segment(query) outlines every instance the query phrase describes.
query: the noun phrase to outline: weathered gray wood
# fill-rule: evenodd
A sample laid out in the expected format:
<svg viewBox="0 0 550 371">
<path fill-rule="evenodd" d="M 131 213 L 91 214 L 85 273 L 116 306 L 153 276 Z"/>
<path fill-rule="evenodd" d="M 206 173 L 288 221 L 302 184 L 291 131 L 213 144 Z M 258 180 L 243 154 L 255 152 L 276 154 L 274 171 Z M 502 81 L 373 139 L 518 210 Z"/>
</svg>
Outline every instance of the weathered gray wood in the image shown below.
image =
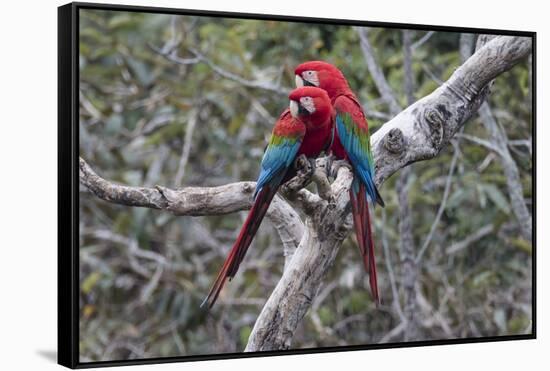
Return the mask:
<svg viewBox="0 0 550 371">
<path fill-rule="evenodd" d="M 79 164 L 79 173 L 80 183 L 98 197 L 109 202 L 130 206 L 144 207 L 168 211 L 176 215 L 200 216 L 205 215 L 220 215 L 250 209 L 252 205 L 252 197 L 256 182 L 238 182 L 216 187 L 186 187 L 175 190 L 159 186 L 153 188 L 143 187 L 134 187 L 116 184 L 104 179 L 95 173 L 85 160 L 80 157 Z M 267 216 L 278 232 L 283 244 L 285 257 L 291 257 L 301 240 L 304 230 L 304 225 L 298 214 L 284 199 L 277 195 L 268 209 Z"/>
<path fill-rule="evenodd" d="M 280 280 L 262 310 L 250 337 L 245 351 L 257 351 L 279 349 L 289 349 L 293 333 L 307 311 L 310 307 L 322 281 L 333 262 L 341 244 L 348 234 L 351 224 L 351 219 L 348 193 L 353 176 L 348 167 L 340 167 L 337 178 L 332 185 L 333 204 L 329 205 L 328 201 L 320 201 L 313 215 L 306 218 L 306 231 L 298 248 Z"/>
<path fill-rule="evenodd" d="M 348 191 L 353 176 L 348 167 L 340 167 L 337 178 L 331 186 L 331 203 L 304 189 L 291 191 L 295 194 L 296 203 L 304 209 L 306 216 L 305 227 L 295 210 L 277 195 L 268 212 L 268 216 L 276 227 L 286 248 L 294 250 L 294 246 L 298 246 L 286 268 L 281 279 L 262 310 L 249 338 L 246 352 L 289 348 L 296 328 L 308 309 L 352 224 L 350 212 Z M 435 157 L 465 123 L 478 109 L 486 94 L 487 84 L 501 73 L 511 68 L 531 51 L 531 38 L 500 36 L 488 42 L 455 71 L 451 78 L 431 94 L 417 101 L 381 127 L 371 138 L 375 160 L 376 174 L 375 181 L 378 187 L 394 173 L 410 163 Z M 80 158 L 80 182 L 98 197 L 110 202 L 131 206 L 138 206 L 166 210 L 178 215 L 200 215 L 223 214 L 251 208 L 254 182 L 239 182 L 217 187 L 188 187 L 176 190 L 160 187 L 152 188 L 117 185 L 97 176 L 84 160 Z M 300 180 L 296 184 L 307 184 L 309 180 Z"/>
<path fill-rule="evenodd" d="M 375 181 L 378 187 L 394 173 L 410 163 L 435 157 L 479 107 L 485 96 L 484 91 L 487 84 L 501 73 L 511 68 L 531 52 L 531 38 L 500 36 L 490 41 L 457 69 L 447 82 L 430 94 L 410 106 L 381 127 L 371 138 L 376 166 Z M 276 287 L 262 310 L 249 338 L 245 351 L 262 351 L 289 348 L 296 328 L 307 311 L 338 251 L 351 226 L 348 190 L 352 175 L 346 168 L 340 170 L 332 188 L 336 203 L 336 209 L 328 209 L 323 202 L 319 202 L 320 207 L 306 218 L 306 230 L 299 247 Z"/>
<path fill-rule="evenodd" d="M 499 36 L 490 41 L 473 55 L 461 66 L 453 74 L 444 84 L 427 96 L 417 101 L 381 127 L 371 138 L 376 164 L 376 183 L 381 184 L 396 171 L 410 163 L 435 157 L 465 122 L 469 118 L 477 111 L 484 97 L 483 90 L 490 81 L 500 74 L 512 68 L 515 64 L 528 55 L 531 49 L 531 39 L 526 37 Z"/>
</svg>

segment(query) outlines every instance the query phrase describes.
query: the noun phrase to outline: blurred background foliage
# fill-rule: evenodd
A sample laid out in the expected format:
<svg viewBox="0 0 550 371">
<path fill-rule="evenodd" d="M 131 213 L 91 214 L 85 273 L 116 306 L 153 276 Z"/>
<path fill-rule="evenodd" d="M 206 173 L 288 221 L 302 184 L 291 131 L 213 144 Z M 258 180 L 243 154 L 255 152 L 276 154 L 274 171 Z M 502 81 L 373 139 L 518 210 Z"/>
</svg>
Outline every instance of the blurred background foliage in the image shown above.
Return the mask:
<svg viewBox="0 0 550 371">
<path fill-rule="evenodd" d="M 289 102 L 286 95 L 294 82 L 293 67 L 306 60 L 324 59 L 340 67 L 363 103 L 373 132 L 391 117 L 366 68 L 356 31 L 347 26 L 91 10 L 80 10 L 80 154 L 104 178 L 127 185 L 212 186 L 243 180 L 255 180 L 266 141 L 276 118 Z M 89 361 L 203 354 L 242 351 L 260 310 L 282 274 L 283 252 L 276 230 L 265 220 L 236 278 L 226 286 L 216 307 L 208 313 L 199 308 L 247 213 L 206 217 L 176 217 L 166 212 L 113 205 L 98 199 L 81 187 L 80 196 L 80 361 Z M 417 339 L 461 338 L 525 333 L 531 332 L 531 242 L 522 238 L 510 205 L 503 168 L 497 157 L 484 146 L 459 138 L 456 170 L 451 174 L 448 200 L 428 248 L 419 264 L 416 316 L 419 328 Z M 380 189 L 387 205 L 384 210 L 377 207 L 375 221 L 379 282 L 383 304 L 376 310 L 353 236 L 348 237 L 316 300 L 297 331 L 291 347 L 300 348 L 402 341 L 402 335 L 394 330 L 401 322 L 394 303 L 404 301 L 396 174 Z M 489 100 L 498 123 L 506 133 L 513 158 L 519 168 L 527 206 L 532 207 L 531 73 L 528 59 L 497 79 Z M 408 181 L 415 251 L 421 249 L 442 201 L 454 151 L 450 145 L 436 159 L 414 164 Z M 461 63 L 459 51 L 460 33 L 412 31 L 414 99 L 420 98 L 437 88 Z M 372 28 L 368 35 L 379 63 L 401 106 L 407 105 L 404 83 L 402 31 L 395 29 Z M 464 134 L 487 139 L 489 135 L 476 115 L 466 126 Z M 394 279 L 399 298 L 393 298 L 390 278 Z M 452 247 L 461 246 L 456 252 L 448 251 Z"/>
</svg>

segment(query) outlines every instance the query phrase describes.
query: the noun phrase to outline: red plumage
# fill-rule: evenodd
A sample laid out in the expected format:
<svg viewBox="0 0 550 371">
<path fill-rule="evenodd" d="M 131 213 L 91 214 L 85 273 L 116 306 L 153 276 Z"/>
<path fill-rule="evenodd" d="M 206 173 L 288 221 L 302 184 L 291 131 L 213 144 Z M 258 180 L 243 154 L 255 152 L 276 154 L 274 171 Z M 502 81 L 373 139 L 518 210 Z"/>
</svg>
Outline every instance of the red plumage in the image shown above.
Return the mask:
<svg viewBox="0 0 550 371">
<path fill-rule="evenodd" d="M 227 257 L 212 287 L 209 294 L 201 306 L 208 302 L 208 307 L 211 308 L 217 299 L 227 279 L 231 280 L 237 272 L 238 268 L 244 257 L 257 231 L 278 188 L 266 186 L 259 192 L 253 205 L 228 256 Z"/>
<path fill-rule="evenodd" d="M 310 112 L 304 109 L 301 114 L 292 115 L 290 109 L 286 109 L 280 116 L 274 127 L 271 140 L 267 148 L 262 161 L 262 168 L 257 187 L 260 187 L 252 206 L 236 240 L 221 269 L 208 295 L 201 305 L 208 304 L 208 308 L 212 307 L 217 299 L 227 279 L 234 277 L 279 187 L 295 175 L 294 164 L 294 159 L 303 154 L 308 157 L 316 157 L 323 151 L 328 149 L 331 143 L 334 120 L 334 113 L 329 97 L 325 91 L 318 88 L 305 87 L 293 90 L 289 95 L 290 101 L 300 105 L 304 98 L 311 100 L 314 111 Z M 287 157 L 292 151 L 292 142 L 299 139 L 299 146 L 292 158 Z M 281 138 L 288 141 L 283 149 Z"/>
<path fill-rule="evenodd" d="M 328 94 L 336 114 L 343 113 L 350 115 L 353 122 L 361 132 L 368 133 L 368 123 L 360 103 L 350 88 L 348 83 L 341 71 L 331 64 L 321 61 L 309 61 L 301 64 L 294 70 L 297 77 L 297 83 L 316 86 L 325 90 Z M 361 253 L 366 271 L 369 273 L 369 282 L 373 298 L 378 305 L 380 301 L 377 280 L 374 245 L 370 217 L 368 201 L 366 197 L 366 186 L 362 181 L 359 186 L 359 191 L 356 195 L 350 188 L 350 196 L 354 225 L 359 249 Z M 348 152 L 342 144 L 339 135 L 335 135 L 331 150 L 333 155 L 339 159 L 350 160 Z M 372 202 L 377 202 L 384 206 L 383 201 L 374 185 L 375 196 Z"/>
<path fill-rule="evenodd" d="M 318 156 L 323 151 L 328 151 L 332 141 L 334 125 L 334 111 L 329 96 L 324 90 L 313 87 L 301 87 L 292 91 L 289 95 L 290 101 L 298 101 L 304 97 L 311 97 L 316 110 L 311 114 L 299 116 L 306 127 L 306 132 L 299 150 L 297 156 L 303 154 L 309 158 Z"/>
</svg>

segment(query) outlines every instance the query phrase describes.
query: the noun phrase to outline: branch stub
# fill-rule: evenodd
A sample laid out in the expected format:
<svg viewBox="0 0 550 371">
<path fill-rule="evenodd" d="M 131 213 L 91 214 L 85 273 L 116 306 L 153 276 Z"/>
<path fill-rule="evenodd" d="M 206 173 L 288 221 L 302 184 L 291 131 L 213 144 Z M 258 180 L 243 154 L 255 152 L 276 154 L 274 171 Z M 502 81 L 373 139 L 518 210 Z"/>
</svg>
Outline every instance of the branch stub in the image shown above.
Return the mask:
<svg viewBox="0 0 550 371">
<path fill-rule="evenodd" d="M 399 154 L 403 152 L 405 148 L 405 139 L 402 131 L 398 128 L 393 128 L 388 132 L 384 138 L 384 146 L 389 153 L 395 154 Z"/>
<path fill-rule="evenodd" d="M 444 132 L 444 122 L 447 120 L 444 116 L 446 112 L 450 117 L 449 111 L 444 107 L 446 106 L 440 104 L 436 108 L 432 107 L 428 107 L 424 113 L 424 118 L 430 129 L 428 133 L 432 134 L 428 136 L 430 141 L 433 148 L 438 150 L 443 142 Z"/>
</svg>

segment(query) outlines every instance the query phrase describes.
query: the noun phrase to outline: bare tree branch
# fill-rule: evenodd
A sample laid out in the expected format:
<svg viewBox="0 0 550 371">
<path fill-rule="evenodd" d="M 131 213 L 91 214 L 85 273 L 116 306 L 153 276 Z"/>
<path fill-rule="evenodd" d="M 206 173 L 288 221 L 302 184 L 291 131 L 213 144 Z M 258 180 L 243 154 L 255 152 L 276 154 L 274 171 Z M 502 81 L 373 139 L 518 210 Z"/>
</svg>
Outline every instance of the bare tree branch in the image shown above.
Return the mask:
<svg viewBox="0 0 550 371">
<path fill-rule="evenodd" d="M 488 103 L 484 102 L 480 108 L 479 112 L 482 122 L 489 133 L 491 137 L 491 144 L 497 149 L 496 151 L 502 164 L 503 170 L 506 177 L 508 192 L 512 209 L 520 227 L 522 237 L 529 242 L 532 241 L 532 218 L 525 201 L 523 194 L 523 187 L 518 167 L 511 154 L 508 145 L 508 139 L 504 130 L 500 128 L 492 113 L 491 109 Z"/>
<path fill-rule="evenodd" d="M 382 234 L 381 238 L 386 265 L 386 267 L 390 280 L 390 285 L 392 292 L 392 304 L 402 323 L 406 326 L 407 320 L 401 306 L 398 293 L 397 286 L 393 269 L 393 265 L 391 260 L 391 256 L 388 245 L 386 229 L 382 228 Z M 385 226 L 386 220 L 386 212 L 383 208 L 382 215 L 382 222 Z"/>
<path fill-rule="evenodd" d="M 527 207 L 523 194 L 523 188 L 518 167 L 511 154 L 508 145 L 508 138 L 504 129 L 500 127 L 492 112 L 489 104 L 486 100 L 481 106 L 479 110 L 480 117 L 484 125 L 490 136 L 490 142 L 499 156 L 507 182 L 507 187 L 513 212 L 519 224 L 522 237 L 529 242 L 532 241 L 532 217 Z M 487 43 L 494 39 L 494 36 L 488 35 L 484 35 L 479 38 L 476 48 L 481 48 Z"/>
<path fill-rule="evenodd" d="M 162 56 L 168 60 L 179 65 L 183 65 L 184 66 L 189 65 L 193 65 L 201 62 L 200 58 L 196 57 L 188 58 L 183 58 L 177 55 L 175 49 L 167 51 L 164 50 L 165 48 L 160 49 L 150 44 L 148 46 L 155 52 Z"/>
<path fill-rule="evenodd" d="M 291 89 L 283 87 L 267 82 L 255 80 L 249 80 L 242 77 L 223 68 L 215 63 L 209 58 L 204 55 L 198 51 L 194 49 L 190 48 L 190 52 L 194 54 L 196 58 L 203 62 L 211 68 L 214 72 L 223 77 L 236 82 L 244 86 L 252 88 L 257 88 L 273 92 L 277 94 L 282 95 L 286 97 Z"/>
<path fill-rule="evenodd" d="M 459 46 L 459 51 L 461 59 L 462 64 L 463 63 L 471 56 L 473 51 L 475 38 L 475 34 L 467 33 L 463 33 L 460 35 Z"/>
<path fill-rule="evenodd" d="M 403 55 L 404 79 L 404 87 L 405 93 L 407 100 L 407 104 L 410 105 L 414 103 L 414 76 L 412 66 L 413 53 L 413 49 L 411 45 L 412 40 L 413 32 L 409 30 L 402 30 L 403 48 Z"/>
<path fill-rule="evenodd" d="M 494 227 L 491 223 L 482 227 L 467 237 L 463 240 L 452 244 L 445 250 L 447 254 L 454 254 L 468 247 L 473 243 L 476 242 L 494 231 Z"/>
<path fill-rule="evenodd" d="M 402 257 L 402 280 L 405 293 L 404 313 L 406 321 L 406 326 L 404 330 L 404 341 L 418 338 L 418 328 L 415 317 L 416 311 L 416 293 L 415 288 L 417 284 L 418 276 L 418 272 L 417 263 L 415 259 L 415 252 L 412 225 L 412 213 L 409 202 L 409 180 L 412 175 L 412 166 L 406 166 L 400 173 L 399 179 L 396 183 L 396 189 L 399 199 L 399 229 Z M 412 31 L 408 30 L 403 30 L 403 47 L 405 79 L 405 90 L 408 105 L 414 103 L 414 77 L 412 67 Z"/>
<path fill-rule="evenodd" d="M 521 147 L 523 146 L 527 148 L 529 152 L 529 154 L 532 154 L 532 139 L 520 139 L 518 140 L 508 140 L 508 146 L 513 147 Z"/>
<path fill-rule="evenodd" d="M 192 139 L 194 131 L 198 118 L 199 113 L 198 109 L 194 109 L 189 112 L 188 116 L 188 120 L 185 132 L 184 143 L 177 172 L 175 178 L 174 182 L 175 186 L 181 186 L 182 180 L 185 174 L 185 170 L 189 157 L 191 151 Z"/>
<path fill-rule="evenodd" d="M 200 216 L 205 215 L 220 215 L 248 209 L 252 206 L 252 197 L 255 186 L 255 182 L 238 182 L 216 187 L 187 187 L 175 190 L 159 186 L 154 188 L 125 186 L 110 182 L 98 176 L 81 157 L 79 163 L 79 172 L 80 182 L 99 198 L 112 203 L 130 206 L 144 207 L 168 211 L 176 215 Z M 300 243 L 304 230 L 304 225 L 296 211 L 281 197 L 276 196 L 267 212 L 267 216 L 277 230 L 283 244 L 285 256 L 290 256 Z"/>
<path fill-rule="evenodd" d="M 267 82 L 247 79 L 226 69 L 215 63 L 209 58 L 195 49 L 189 48 L 189 52 L 193 54 L 194 56 L 190 58 L 183 58 L 178 55 L 174 49 L 167 51 L 163 47 L 162 49 L 149 44 L 149 47 L 155 52 L 172 62 L 181 65 L 191 65 L 199 63 L 204 63 L 217 74 L 222 77 L 236 82 L 243 86 L 265 90 L 275 93 L 279 95 L 287 96 L 291 89 L 275 84 Z"/>
<path fill-rule="evenodd" d="M 172 62 L 183 66 L 192 65 L 199 63 L 203 63 L 210 67 L 214 72 L 220 76 L 236 82 L 247 87 L 263 89 L 277 94 L 286 96 L 291 89 L 283 87 L 278 84 L 253 80 L 249 80 L 232 72 L 228 71 L 215 63 L 209 58 L 197 50 L 192 48 L 187 48 L 190 53 L 195 56 L 191 58 L 182 58 L 177 54 L 177 50 L 183 40 L 177 29 L 177 16 L 171 18 L 171 37 L 161 49 L 151 44 L 148 45 L 150 49 Z"/>
<path fill-rule="evenodd" d="M 429 31 L 417 41 L 415 42 L 411 45 L 411 49 L 414 50 L 418 48 L 430 39 L 435 33 L 435 31 Z"/>
<path fill-rule="evenodd" d="M 458 159 L 459 151 L 458 146 L 456 146 L 454 154 L 452 158 L 451 163 L 445 184 L 443 196 L 434 221 L 431 226 L 430 230 L 415 260 L 416 263 L 420 262 L 430 243 L 433 237 L 435 231 L 444 212 L 449 195 L 455 168 Z"/>
<path fill-rule="evenodd" d="M 341 244 L 347 235 L 351 226 L 349 202 L 349 189 L 353 176 L 350 170 L 346 167 L 340 167 L 337 178 L 332 185 L 332 193 L 334 197 L 334 207 L 329 208 L 327 201 L 311 216 L 306 217 L 306 230 L 299 246 L 291 261 L 260 314 L 255 324 L 246 347 L 245 351 L 257 351 L 277 349 L 288 349 L 296 328 L 309 308 L 327 272 L 335 258 Z"/>
<path fill-rule="evenodd" d="M 269 219 L 280 221 L 279 233 L 293 231 L 288 235 L 293 244 L 299 245 L 272 294 L 263 308 L 249 338 L 246 351 L 257 351 L 289 348 L 297 326 L 306 313 L 351 226 L 349 190 L 353 175 L 347 167 L 340 167 L 336 179 L 330 187 L 334 202 L 330 203 L 303 189 L 297 193 L 308 199 L 311 209 L 306 213 L 305 228 L 294 210 L 280 197 L 275 198 L 268 212 Z M 433 158 L 448 144 L 455 134 L 478 109 L 487 91 L 487 84 L 501 73 L 511 68 L 520 60 L 529 54 L 531 47 L 531 38 L 500 36 L 490 41 L 456 70 L 449 80 L 432 93 L 413 104 L 382 126 L 371 138 L 375 160 L 376 172 L 375 182 L 378 187 L 395 172 L 413 162 Z M 80 182 L 98 197 L 111 202 L 131 206 L 138 206 L 166 210 L 178 215 L 201 215 L 222 214 L 251 208 L 254 182 L 240 182 L 212 188 L 190 187 L 174 190 L 162 187 L 151 188 L 116 185 L 97 176 L 85 162 L 80 158 Z M 419 291 L 416 296 L 420 306 L 425 305 Z M 446 332 L 451 330 L 441 321 L 443 327 Z"/>
<path fill-rule="evenodd" d="M 528 38 L 501 36 L 488 43 L 465 62 L 444 85 L 410 106 L 380 128 L 371 138 L 376 166 L 375 184 L 379 186 L 396 171 L 410 163 L 435 157 L 479 107 L 485 86 L 499 74 L 509 69 L 530 53 L 532 41 Z M 245 351 L 257 351 L 289 348 L 296 327 L 307 311 L 317 291 L 343 240 L 347 235 L 351 226 L 348 190 L 352 175 L 348 168 L 339 169 L 338 177 L 331 187 L 336 201 L 336 207 L 332 209 L 321 207 L 306 219 L 306 231 L 298 249 L 259 316 L 250 336 Z M 445 331 L 451 331 L 446 325 Z"/>
<path fill-rule="evenodd" d="M 399 231 L 402 262 L 402 278 L 405 294 L 405 301 L 404 310 L 401 309 L 395 281 L 393 277 L 393 270 L 389 264 L 390 257 L 386 239 L 383 234 L 383 244 L 393 295 L 394 306 L 402 322 L 402 326 L 398 326 L 388 335 L 388 339 L 403 332 L 405 340 L 416 338 L 418 327 L 415 320 L 417 269 L 417 263 L 415 259 L 414 244 L 412 230 L 412 217 L 409 203 L 408 192 L 409 181 L 412 171 L 412 167 L 405 167 L 400 173 L 396 186 L 399 202 Z M 357 29 L 362 43 L 362 48 L 368 69 L 375 82 L 377 89 L 387 102 L 390 102 L 389 106 L 392 116 L 397 115 L 402 109 L 376 60 L 364 29 Z M 403 44 L 404 75 L 404 88 L 408 105 L 414 103 L 414 77 L 412 69 L 412 57 L 413 49 L 412 40 L 413 32 L 409 30 L 402 30 Z M 427 40 L 433 33 L 429 32 L 419 41 L 417 47 Z"/>
<path fill-rule="evenodd" d="M 362 51 L 369 71 L 377 87 L 383 98 L 390 108 L 390 112 L 394 115 L 401 111 L 401 108 L 393 93 L 391 88 L 386 80 L 382 70 L 376 62 L 373 49 L 368 39 L 368 28 L 360 27 L 355 27 L 356 30 L 359 36 Z"/>
<path fill-rule="evenodd" d="M 501 155 L 502 153 L 500 148 L 498 147 L 493 143 L 487 140 L 472 135 L 460 133 L 455 136 L 458 138 L 463 138 L 474 143 L 482 146 L 487 148 L 487 149 L 496 153 L 497 154 Z"/>
<path fill-rule="evenodd" d="M 396 171 L 410 163 L 435 157 L 465 123 L 477 110 L 481 104 L 485 87 L 495 77 L 511 68 L 531 52 L 531 39 L 526 37 L 499 36 L 485 45 L 456 70 L 445 83 L 433 92 L 410 106 L 380 128 L 371 138 L 376 160 L 376 182 L 381 184 Z"/>
</svg>

